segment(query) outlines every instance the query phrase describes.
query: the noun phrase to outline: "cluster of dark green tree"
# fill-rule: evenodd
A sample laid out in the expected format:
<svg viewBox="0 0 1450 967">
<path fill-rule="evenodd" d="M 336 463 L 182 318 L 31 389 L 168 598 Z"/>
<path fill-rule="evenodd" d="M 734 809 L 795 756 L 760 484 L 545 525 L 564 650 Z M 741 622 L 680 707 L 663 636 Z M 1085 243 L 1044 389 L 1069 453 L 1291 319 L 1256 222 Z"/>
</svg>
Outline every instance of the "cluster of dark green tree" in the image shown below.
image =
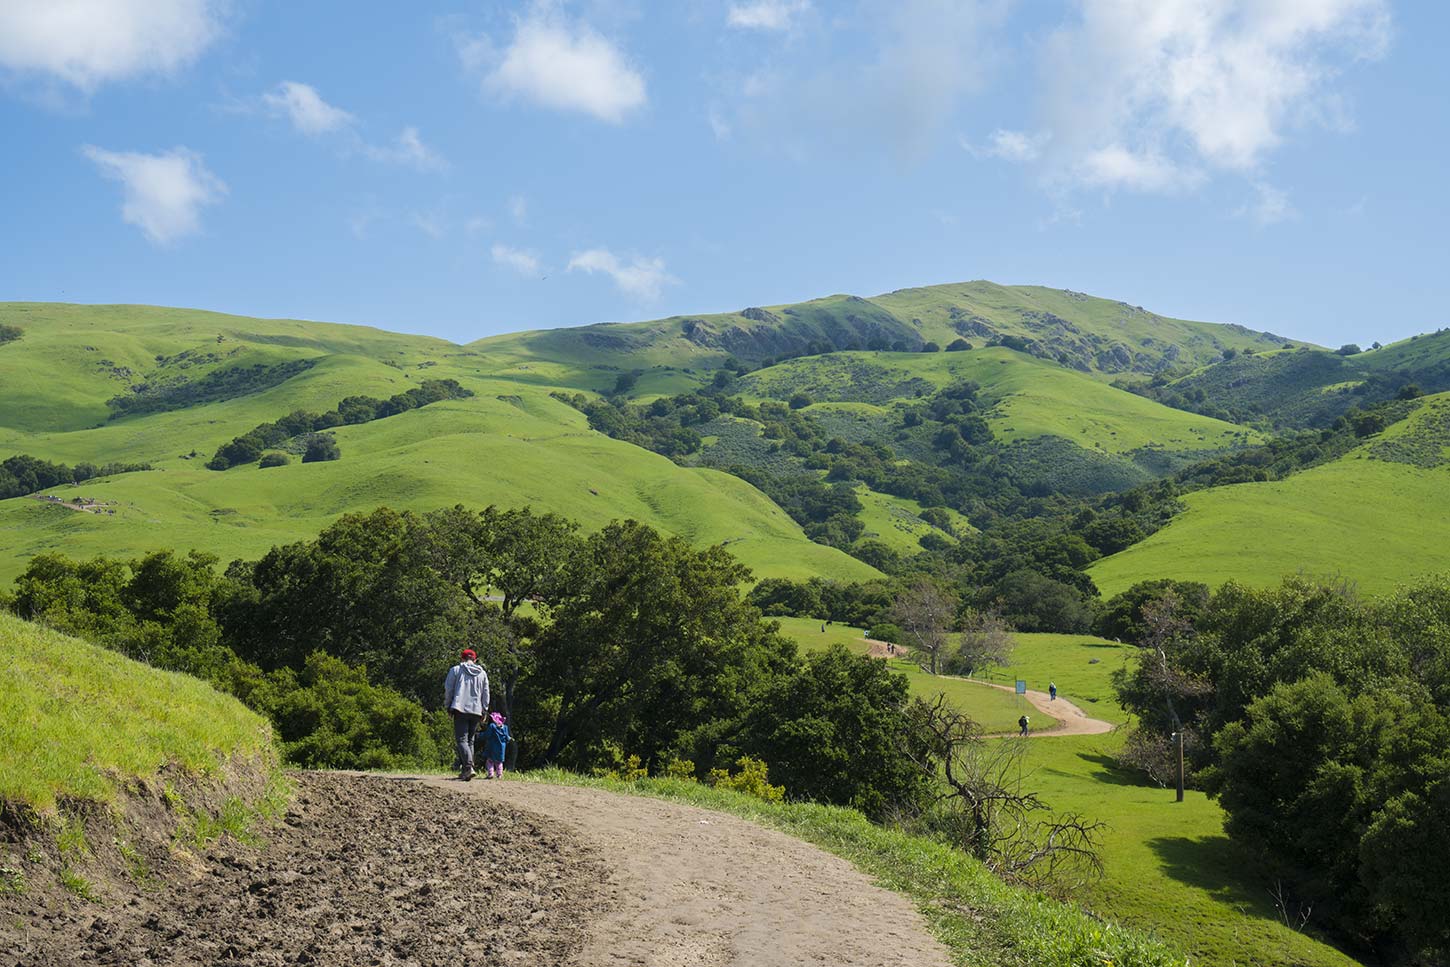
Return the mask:
<svg viewBox="0 0 1450 967">
<path fill-rule="evenodd" d="M 1312 914 L 1313 922 L 1392 962 L 1441 963 L 1450 955 L 1450 888 L 1443 873 L 1450 863 L 1450 602 L 1450 579 L 1427 580 L 1376 600 L 1361 600 L 1343 586 L 1291 577 L 1275 588 L 1251 589 L 1230 582 L 1210 595 L 1190 586 L 1141 590 L 1133 621 L 1142 652 L 1116 681 L 1119 698 L 1139 722 L 1125 755 L 1161 777 L 1171 767 L 1160 758 L 1175 733 L 1183 733 L 1190 779 L 1220 799 L 1229 836 L 1261 861 L 1279 903 Z"/>
<path fill-rule="evenodd" d="M 880 663 L 839 650 L 804 657 L 740 593 L 748 572 L 721 547 L 699 550 L 633 521 L 617 522 L 588 537 L 560 517 L 523 510 L 474 512 L 458 508 L 419 515 L 383 510 L 342 518 L 313 540 L 275 548 L 259 560 L 235 562 L 219 574 L 212 556 L 158 551 L 132 561 L 35 557 L 5 602 L 12 611 L 157 665 L 205 677 L 271 717 L 289 759 L 304 766 L 387 766 L 446 757 L 449 731 L 440 707 L 442 677 L 464 646 L 476 648 L 492 679 L 495 708 L 511 716 L 520 765 L 554 763 L 585 771 L 633 753 L 654 770 L 677 758 L 695 762 L 701 776 L 748 755 L 770 763 L 771 776 L 794 796 L 856 806 L 876 816 L 918 801 L 931 779 L 910 754 L 906 682 Z"/>
<path fill-rule="evenodd" d="M 218 368 L 197 379 L 190 379 L 180 376 L 157 375 L 131 386 L 128 393 L 120 394 L 106 401 L 113 419 L 131 415 L 161 412 L 230 399 L 268 389 L 310 369 L 316 362 L 311 359 L 296 359 L 273 364 L 259 363 Z"/>
<path fill-rule="evenodd" d="M 383 400 L 365 396 L 351 396 L 343 399 L 335 409 L 319 414 L 298 410 L 274 422 L 262 424 L 221 446 L 206 465 L 211 470 L 226 470 L 236 466 L 257 463 L 265 450 L 278 447 L 295 438 L 304 463 L 338 459 L 340 453 L 334 438 L 323 432 L 339 426 L 360 424 L 391 416 L 444 400 L 471 397 L 473 393 L 451 379 L 424 381 L 421 385 Z"/>
<path fill-rule="evenodd" d="M 23 335 L 23 331 L 20 327 L 8 324 L 0 324 L 0 344 L 14 341 L 19 339 Z"/>
<path fill-rule="evenodd" d="M 134 464 L 110 463 L 100 466 L 85 462 L 72 466 L 43 460 L 23 454 L 0 460 L 0 500 L 35 493 L 65 484 L 79 483 L 93 478 L 122 473 L 150 470 L 151 465 L 143 463 Z"/>
</svg>

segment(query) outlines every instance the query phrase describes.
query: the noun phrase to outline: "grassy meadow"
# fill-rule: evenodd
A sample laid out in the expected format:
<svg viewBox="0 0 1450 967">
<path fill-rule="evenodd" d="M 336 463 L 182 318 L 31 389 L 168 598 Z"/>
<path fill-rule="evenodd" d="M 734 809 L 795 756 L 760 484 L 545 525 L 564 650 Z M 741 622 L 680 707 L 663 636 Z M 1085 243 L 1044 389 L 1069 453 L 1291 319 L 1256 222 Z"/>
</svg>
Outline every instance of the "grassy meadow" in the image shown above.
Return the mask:
<svg viewBox="0 0 1450 967">
<path fill-rule="evenodd" d="M 1239 854 L 1223 833 L 1223 810 L 1203 793 L 1189 791 L 1184 804 L 1174 802 L 1174 794 L 1114 765 L 1113 757 L 1126 735 L 1120 731 L 1094 736 L 1046 736 L 1027 742 L 1024 786 L 1037 790 L 1054 810 L 1075 812 L 1108 824 L 1101 839 L 1105 877 L 1073 898 L 1084 907 L 1146 932 L 1191 955 L 1190 963 L 1231 967 L 1250 964 L 1283 967 L 1353 967 L 1357 962 L 1329 946 L 1286 927 L 1279 919 L 1266 889 L 1243 872 L 1254 869 L 1252 859 Z M 983 680 L 1005 684 L 1022 677 L 1036 691 L 1055 681 L 1061 695 L 1095 717 L 1123 726 L 1131 717 L 1115 702 L 1110 677 L 1136 649 L 1088 635 L 1018 634 L 1010 664 L 985 671 Z M 909 677 L 912 694 L 926 697 L 940 692 L 991 731 L 1011 731 L 1020 712 L 1032 710 L 1013 695 L 960 679 L 934 677 L 918 671 Z M 805 649 L 818 649 L 838 642 L 864 653 L 863 631 L 852 628 L 801 619 L 774 619 Z M 905 672 L 915 663 L 895 661 L 894 670 Z"/>
</svg>

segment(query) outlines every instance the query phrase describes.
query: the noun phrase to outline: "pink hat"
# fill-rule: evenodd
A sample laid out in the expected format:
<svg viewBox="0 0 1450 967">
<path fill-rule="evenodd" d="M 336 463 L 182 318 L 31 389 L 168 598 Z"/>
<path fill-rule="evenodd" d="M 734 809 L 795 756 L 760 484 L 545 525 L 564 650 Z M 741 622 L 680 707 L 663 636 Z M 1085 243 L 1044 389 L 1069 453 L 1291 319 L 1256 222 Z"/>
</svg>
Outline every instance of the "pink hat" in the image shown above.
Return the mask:
<svg viewBox="0 0 1450 967">
<path fill-rule="evenodd" d="M 504 716 L 498 712 L 493 712 L 490 717 L 493 723 L 497 725 L 504 725 Z"/>
</svg>

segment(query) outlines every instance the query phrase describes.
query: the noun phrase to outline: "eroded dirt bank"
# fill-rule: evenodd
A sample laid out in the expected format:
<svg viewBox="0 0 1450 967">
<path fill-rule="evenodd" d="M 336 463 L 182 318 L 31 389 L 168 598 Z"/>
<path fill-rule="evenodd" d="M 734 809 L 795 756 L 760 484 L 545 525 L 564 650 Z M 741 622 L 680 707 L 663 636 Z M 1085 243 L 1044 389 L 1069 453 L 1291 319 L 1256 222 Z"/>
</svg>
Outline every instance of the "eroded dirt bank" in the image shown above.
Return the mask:
<svg viewBox="0 0 1450 967">
<path fill-rule="evenodd" d="M 589 927 L 615 905 L 598 851 L 565 825 L 500 801 L 464 796 L 391 777 L 308 773 L 297 776 L 298 796 L 283 824 L 267 834 L 264 850 L 221 845 L 190 860 L 179 856 L 126 898 L 90 904 L 44 888 L 0 897 L 0 964 L 42 967 L 82 964 L 119 965 L 426 965 L 490 964 L 547 965 L 574 963 Z"/>
</svg>

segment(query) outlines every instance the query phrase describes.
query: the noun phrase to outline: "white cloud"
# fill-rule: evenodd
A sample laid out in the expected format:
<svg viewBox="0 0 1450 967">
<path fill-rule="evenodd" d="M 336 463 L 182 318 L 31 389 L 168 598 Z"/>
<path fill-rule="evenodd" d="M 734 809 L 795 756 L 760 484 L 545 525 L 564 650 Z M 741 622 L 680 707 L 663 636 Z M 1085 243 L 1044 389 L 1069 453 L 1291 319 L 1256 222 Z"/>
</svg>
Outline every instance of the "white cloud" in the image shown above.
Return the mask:
<svg viewBox="0 0 1450 967">
<path fill-rule="evenodd" d="M 679 280 L 668 274 L 663 259 L 633 256 L 626 262 L 607 249 L 591 249 L 574 254 L 567 267 L 569 271 L 583 271 L 587 273 L 603 273 L 609 275 L 621 291 L 641 299 L 650 300 L 657 299 L 666 285 L 677 284 Z"/>
<path fill-rule="evenodd" d="M 518 22 L 513 40 L 499 53 L 485 37 L 463 43 L 459 53 L 466 67 L 486 70 L 484 88 L 500 95 L 517 96 L 552 109 L 584 113 L 609 123 L 619 123 L 643 106 L 647 100 L 645 80 L 616 45 L 582 22 L 573 22 L 541 5 L 527 18 Z"/>
<path fill-rule="evenodd" d="M 727 21 L 730 26 L 742 28 L 780 31 L 790 29 L 796 16 L 810 8 L 810 0 L 752 0 L 744 3 L 732 3 L 727 10 Z"/>
<path fill-rule="evenodd" d="M 385 145 L 375 145 L 365 144 L 362 149 L 364 154 L 375 161 L 409 166 L 423 171 L 444 169 L 448 167 L 447 161 L 422 141 L 417 128 L 409 126 L 404 128 L 392 143 Z"/>
<path fill-rule="evenodd" d="M 1110 189 L 1125 188 L 1154 193 L 1169 193 L 1196 186 L 1202 179 L 1201 173 L 1194 169 L 1183 169 L 1156 152 L 1135 152 L 1119 144 L 1113 144 L 1090 152 L 1078 163 L 1074 173 L 1087 185 Z"/>
<path fill-rule="evenodd" d="M 1247 217 L 1261 226 L 1268 226 L 1294 218 L 1297 214 L 1289 200 L 1287 193 L 1267 183 L 1259 182 L 1254 185 L 1256 197 L 1254 201 L 1241 207 L 1236 214 L 1240 217 Z"/>
<path fill-rule="evenodd" d="M 533 254 L 524 250 L 516 249 L 500 243 L 495 243 L 491 249 L 492 260 L 496 263 L 509 268 L 522 275 L 532 275 L 538 272 L 540 265 L 538 258 Z"/>
<path fill-rule="evenodd" d="M 110 151 L 87 145 L 82 151 L 106 176 L 123 184 L 122 216 L 125 221 L 139 227 L 151 241 L 163 245 L 200 230 L 200 211 L 202 207 L 217 202 L 226 191 L 226 185 L 206 168 L 200 155 L 181 147 L 156 155 Z"/>
<path fill-rule="evenodd" d="M 274 91 L 262 95 L 262 102 L 274 115 L 287 117 L 298 131 L 310 136 L 314 136 L 346 128 L 354 121 L 353 115 L 324 101 L 315 89 L 309 85 L 293 81 L 283 81 Z"/>
<path fill-rule="evenodd" d="M 964 139 L 959 139 L 962 147 L 977 157 L 990 157 L 1017 163 L 1029 163 L 1035 161 L 1041 156 L 1043 147 L 1050 139 L 1050 135 L 1046 133 L 1029 133 L 1015 130 L 997 129 L 989 135 L 985 145 L 976 145 Z"/>
<path fill-rule="evenodd" d="M 1060 169 L 1077 172 L 1093 183 L 1161 190 L 1180 181 L 1170 170 L 1189 171 L 1202 167 L 1251 175 L 1298 124 L 1344 117 L 1344 108 L 1326 88 L 1342 62 L 1378 58 L 1385 50 L 1390 32 L 1387 0 L 1080 0 L 1078 20 L 1057 32 L 1043 47 L 1043 64 L 1048 83 L 1045 121 L 1053 136 L 1053 159 Z"/>
<path fill-rule="evenodd" d="M 147 74 L 169 74 L 192 63 L 220 34 L 222 3 L 217 0 L 5 0 L 0 3 L 0 66 L 17 73 L 50 76 L 88 93 L 104 83 Z"/>
</svg>

